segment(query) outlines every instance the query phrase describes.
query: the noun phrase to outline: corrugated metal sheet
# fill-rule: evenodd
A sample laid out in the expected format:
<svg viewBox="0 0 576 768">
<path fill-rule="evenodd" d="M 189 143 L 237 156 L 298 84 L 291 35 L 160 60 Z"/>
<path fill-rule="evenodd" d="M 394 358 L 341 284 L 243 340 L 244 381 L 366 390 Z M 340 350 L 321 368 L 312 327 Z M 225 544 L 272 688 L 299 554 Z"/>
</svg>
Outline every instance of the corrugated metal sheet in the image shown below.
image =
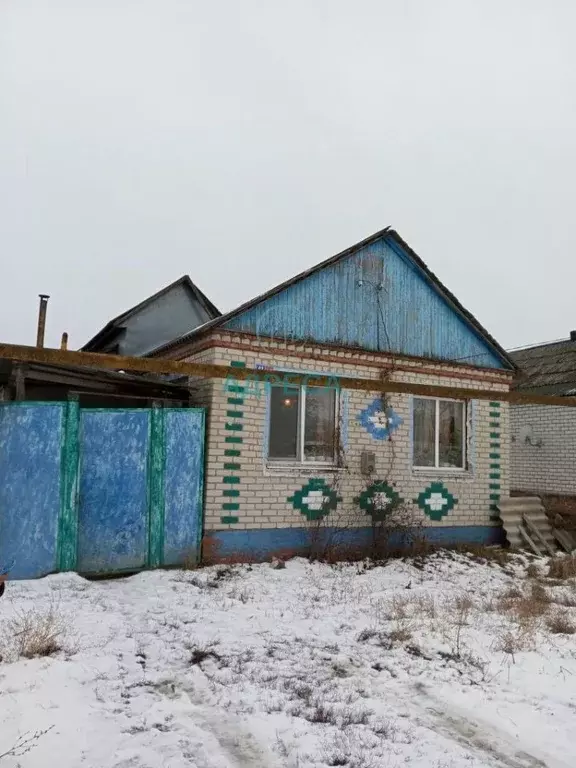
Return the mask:
<svg viewBox="0 0 576 768">
<path fill-rule="evenodd" d="M 347 257 L 312 274 L 226 322 L 226 328 L 284 340 L 294 339 L 314 341 L 429 358 L 459 361 L 486 367 L 503 368 L 504 364 L 470 323 L 449 304 L 427 277 L 396 245 L 381 238 Z"/>
</svg>

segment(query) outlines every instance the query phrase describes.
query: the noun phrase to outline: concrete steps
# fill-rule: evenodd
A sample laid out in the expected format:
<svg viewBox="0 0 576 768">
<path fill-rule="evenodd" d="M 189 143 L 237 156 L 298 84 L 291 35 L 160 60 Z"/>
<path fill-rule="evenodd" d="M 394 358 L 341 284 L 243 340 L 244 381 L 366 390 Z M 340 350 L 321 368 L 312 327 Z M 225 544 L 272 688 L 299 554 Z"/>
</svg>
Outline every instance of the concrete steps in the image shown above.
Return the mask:
<svg viewBox="0 0 576 768">
<path fill-rule="evenodd" d="M 554 555 L 558 547 L 554 531 L 545 510 L 539 497 L 519 497 L 503 498 L 498 505 L 505 532 L 509 543 L 512 548 L 528 548 L 538 555 Z"/>
</svg>

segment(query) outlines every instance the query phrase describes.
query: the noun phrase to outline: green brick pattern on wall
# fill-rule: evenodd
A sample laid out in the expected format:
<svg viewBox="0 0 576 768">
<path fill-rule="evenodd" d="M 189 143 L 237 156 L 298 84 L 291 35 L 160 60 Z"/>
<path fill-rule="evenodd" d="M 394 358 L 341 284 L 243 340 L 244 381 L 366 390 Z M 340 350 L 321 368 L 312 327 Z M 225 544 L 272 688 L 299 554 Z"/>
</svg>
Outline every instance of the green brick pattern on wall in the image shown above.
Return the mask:
<svg viewBox="0 0 576 768">
<path fill-rule="evenodd" d="M 496 522 L 500 520 L 500 517 L 498 505 L 500 501 L 501 457 L 501 406 L 500 402 L 489 402 L 489 408 L 490 446 L 491 451 L 489 455 L 491 461 L 490 466 L 488 493 L 490 505 L 490 520 Z"/>
<path fill-rule="evenodd" d="M 239 474 L 241 467 L 240 459 L 243 442 L 243 422 L 244 412 L 240 409 L 244 404 L 245 386 L 241 383 L 226 382 L 227 404 L 225 430 L 229 433 L 225 438 L 225 460 L 222 467 L 223 471 L 222 482 L 227 486 L 222 493 L 222 515 L 220 519 L 222 524 L 231 525 L 238 523 L 239 519 L 238 514 L 230 514 L 240 512 L 241 479 Z M 233 368 L 243 368 L 246 364 L 241 361 L 232 361 L 229 365 Z"/>
</svg>

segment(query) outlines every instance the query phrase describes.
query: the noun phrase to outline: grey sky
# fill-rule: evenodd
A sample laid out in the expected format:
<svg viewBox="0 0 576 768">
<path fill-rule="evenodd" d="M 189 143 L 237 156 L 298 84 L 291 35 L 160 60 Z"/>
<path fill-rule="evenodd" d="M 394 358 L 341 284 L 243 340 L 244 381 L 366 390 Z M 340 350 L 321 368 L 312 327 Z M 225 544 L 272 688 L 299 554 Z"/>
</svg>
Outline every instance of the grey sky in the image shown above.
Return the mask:
<svg viewBox="0 0 576 768">
<path fill-rule="evenodd" d="M 574 282 L 576 275 L 576 230 L 573 225 L 576 169 L 576 4 L 571 0 L 358 0 L 354 3 L 341 0 L 69 0 L 1 0 L 0 5 L 0 245 L 1 249 L 0 340 L 34 344 L 38 292 L 50 293 L 47 344 L 58 345 L 61 331 L 69 331 L 71 347 L 79 347 L 110 318 L 187 272 L 223 312 L 389 224 L 395 227 L 462 302 L 507 347 L 566 336 L 575 325 Z"/>
</svg>

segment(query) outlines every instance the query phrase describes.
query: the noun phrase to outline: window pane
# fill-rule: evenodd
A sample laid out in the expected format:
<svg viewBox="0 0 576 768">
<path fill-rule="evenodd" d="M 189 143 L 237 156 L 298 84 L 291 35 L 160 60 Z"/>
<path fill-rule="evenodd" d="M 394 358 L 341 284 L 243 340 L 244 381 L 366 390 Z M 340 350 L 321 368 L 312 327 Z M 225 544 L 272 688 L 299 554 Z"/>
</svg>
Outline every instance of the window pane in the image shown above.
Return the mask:
<svg viewBox="0 0 576 768">
<path fill-rule="evenodd" d="M 464 458 L 463 441 L 464 437 L 463 426 L 464 404 L 461 402 L 439 401 L 439 463 L 441 467 L 464 468 Z"/>
<path fill-rule="evenodd" d="M 305 413 L 304 460 L 321 461 L 332 461 L 335 456 L 335 413 L 336 393 L 334 389 L 308 387 L 306 390 Z"/>
<path fill-rule="evenodd" d="M 429 399 L 414 399 L 413 426 L 413 439 L 414 443 L 413 454 L 413 460 L 414 466 L 421 467 L 431 467 L 435 466 L 435 417 L 436 401 Z"/>
<path fill-rule="evenodd" d="M 270 459 L 289 459 L 293 460 L 298 458 L 298 439 L 300 394 L 298 389 L 287 389 L 283 386 L 271 386 L 270 410 L 269 455 Z"/>
</svg>

